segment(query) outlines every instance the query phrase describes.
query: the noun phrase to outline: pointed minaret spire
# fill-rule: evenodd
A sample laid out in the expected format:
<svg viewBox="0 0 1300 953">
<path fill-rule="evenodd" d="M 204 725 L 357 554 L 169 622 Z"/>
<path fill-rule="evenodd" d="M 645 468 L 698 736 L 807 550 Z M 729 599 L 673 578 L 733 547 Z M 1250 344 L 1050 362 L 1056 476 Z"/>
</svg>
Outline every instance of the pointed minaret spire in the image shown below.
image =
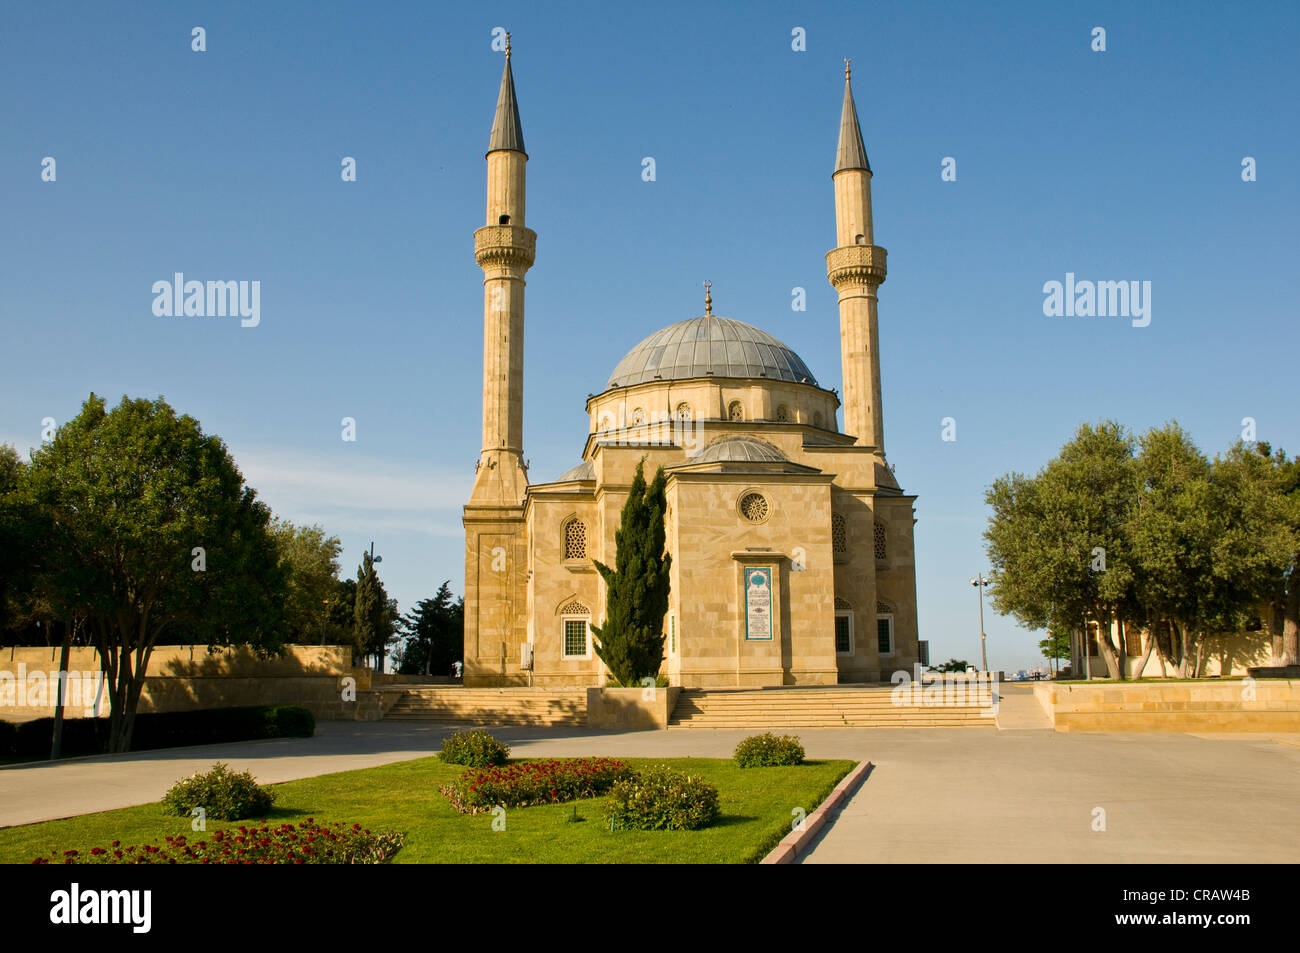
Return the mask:
<svg viewBox="0 0 1300 953">
<path fill-rule="evenodd" d="M 496 151 L 515 151 L 526 154 L 525 150 L 519 111 L 515 91 L 511 63 L 510 33 L 506 33 L 505 62 L 493 124 L 490 137 L 488 153 Z"/>
<path fill-rule="evenodd" d="M 486 163 L 486 201 L 484 226 L 475 232 L 475 257 L 484 274 L 483 443 L 470 505 L 518 507 L 528 487 L 523 453 L 523 361 L 525 277 L 535 258 L 536 234 L 526 226 L 526 167 L 528 160 L 524 148 L 511 68 L 510 49 L 507 33 L 506 59 Z"/>
<path fill-rule="evenodd" d="M 872 173 L 868 164 L 850 84 L 850 63 L 845 60 L 845 89 L 835 171 L 832 178 L 835 198 L 836 247 L 827 254 L 828 278 L 838 292 L 840 313 L 845 433 L 854 436 L 858 446 L 872 448 L 884 462 L 879 352 L 877 290 L 886 278 L 886 250 L 874 244 L 871 196 Z"/>
<path fill-rule="evenodd" d="M 851 169 L 861 169 L 871 172 L 859 124 L 851 87 L 850 59 L 845 59 L 845 89 L 836 160 L 835 173 Z"/>
</svg>

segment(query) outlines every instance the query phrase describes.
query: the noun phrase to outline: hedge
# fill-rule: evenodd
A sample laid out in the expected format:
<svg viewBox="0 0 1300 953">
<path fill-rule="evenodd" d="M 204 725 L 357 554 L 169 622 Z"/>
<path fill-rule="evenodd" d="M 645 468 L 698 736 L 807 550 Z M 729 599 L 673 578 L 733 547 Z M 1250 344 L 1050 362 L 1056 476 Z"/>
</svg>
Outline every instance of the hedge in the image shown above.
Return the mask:
<svg viewBox="0 0 1300 953">
<path fill-rule="evenodd" d="M 248 706 L 178 712 L 138 714 L 135 719 L 131 750 L 145 750 L 282 737 L 312 737 L 316 720 L 309 710 L 294 706 Z M 0 756 L 23 758 L 49 758 L 53 726 L 53 718 L 42 718 L 15 724 L 0 721 Z M 106 752 L 109 732 L 109 718 L 70 718 L 64 720 L 61 749 L 64 756 L 91 755 Z"/>
</svg>

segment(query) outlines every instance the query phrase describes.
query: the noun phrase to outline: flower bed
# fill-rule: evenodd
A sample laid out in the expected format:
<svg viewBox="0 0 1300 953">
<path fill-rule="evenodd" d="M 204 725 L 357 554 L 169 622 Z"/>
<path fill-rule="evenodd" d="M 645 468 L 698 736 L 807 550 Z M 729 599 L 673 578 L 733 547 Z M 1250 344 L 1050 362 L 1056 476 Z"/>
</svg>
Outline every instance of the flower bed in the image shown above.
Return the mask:
<svg viewBox="0 0 1300 953">
<path fill-rule="evenodd" d="M 488 811 L 497 806 L 522 807 L 594 797 L 606 792 L 618 781 L 631 776 L 632 772 L 624 762 L 605 758 L 523 761 L 501 766 L 466 772 L 454 782 L 443 786 L 440 791 L 460 813 L 473 814 Z"/>
<path fill-rule="evenodd" d="M 373 832 L 354 823 L 349 829 L 342 824 L 322 825 L 309 818 L 300 825 L 286 824 L 272 827 L 264 823 L 259 827 L 242 826 L 214 831 L 209 838 L 189 841 L 185 835 L 167 836 L 162 845 L 149 844 L 124 847 L 116 840 L 108 848 L 94 847 L 83 851 L 69 850 L 52 857 L 37 857 L 33 864 L 375 864 L 388 862 L 403 844 L 406 834 L 394 831 Z"/>
</svg>

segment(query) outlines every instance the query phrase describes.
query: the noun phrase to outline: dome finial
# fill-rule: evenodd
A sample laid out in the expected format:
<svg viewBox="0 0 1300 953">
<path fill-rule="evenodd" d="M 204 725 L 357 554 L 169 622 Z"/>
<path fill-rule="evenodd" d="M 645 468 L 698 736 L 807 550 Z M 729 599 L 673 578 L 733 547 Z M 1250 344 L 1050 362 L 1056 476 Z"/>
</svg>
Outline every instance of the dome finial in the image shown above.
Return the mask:
<svg viewBox="0 0 1300 953">
<path fill-rule="evenodd" d="M 711 316 L 712 314 L 711 306 L 712 304 L 710 292 L 711 286 L 711 282 L 705 281 L 703 283 L 706 293 L 705 298 L 706 316 Z"/>
<path fill-rule="evenodd" d="M 505 55 L 506 59 L 510 59 L 511 55 L 511 35 L 508 31 L 505 35 L 506 42 L 505 49 Z"/>
<path fill-rule="evenodd" d="M 844 62 L 845 64 L 845 76 L 846 82 L 850 80 L 850 73 L 851 75 L 850 65 L 851 61 L 850 58 L 845 58 Z M 507 34 L 507 50 L 508 48 L 508 40 L 509 34 Z"/>
</svg>

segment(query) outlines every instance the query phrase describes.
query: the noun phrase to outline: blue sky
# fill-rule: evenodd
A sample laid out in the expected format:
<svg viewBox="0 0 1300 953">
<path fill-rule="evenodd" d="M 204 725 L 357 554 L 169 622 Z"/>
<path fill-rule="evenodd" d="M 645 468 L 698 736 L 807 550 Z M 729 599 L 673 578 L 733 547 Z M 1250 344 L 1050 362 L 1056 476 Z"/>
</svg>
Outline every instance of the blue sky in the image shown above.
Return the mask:
<svg viewBox="0 0 1300 953">
<path fill-rule="evenodd" d="M 40 441 L 41 418 L 69 419 L 89 393 L 163 397 L 227 441 L 248 479 L 282 517 L 321 524 L 343 539 L 348 574 L 373 538 L 390 591 L 406 608 L 447 579 L 463 587 L 462 506 L 480 445 L 481 290 L 471 234 L 483 221 L 486 145 L 503 61 L 490 47 L 494 26 L 513 31 L 515 76 L 530 161 L 528 223 L 540 236 L 526 307 L 525 440 L 534 480 L 550 479 L 578 461 L 586 428 L 583 406 L 627 349 L 658 328 L 700 313 L 702 279 L 713 281 L 714 311 L 771 331 L 801 355 L 824 386 L 841 388 L 837 310 L 823 261 L 835 238 L 831 179 L 845 56 L 853 57 L 855 94 L 872 167 L 876 241 L 889 250 L 889 278 L 879 294 L 886 450 L 906 491 L 918 494 L 916 540 L 921 633 L 936 658 L 978 658 L 977 606 L 968 579 L 983 567 L 984 488 L 1007 470 L 1037 470 L 1083 421 L 1113 416 L 1138 431 L 1176 417 L 1210 453 L 1228 446 L 1254 416 L 1260 438 L 1300 451 L 1295 364 L 1300 69 L 1293 49 L 1300 7 L 1260 3 L 1243 12 L 1209 3 L 950 4 L 836 4 L 206 4 L 6 4 L 0 12 L 0 368 L 0 439 L 27 449 Z M 156 318 L 151 286 L 179 271 L 194 279 L 261 281 L 261 325 L 244 329 L 235 318 Z M 1151 281 L 1151 320 L 1044 317 L 1042 285 L 1070 273 L 1081 279 Z M 989 614 L 990 664 L 1011 670 L 1036 664 L 1038 634 Z M 356 157 L 358 181 L 340 181 L 342 157 Z M 340 440 L 342 417 L 357 419 L 357 441 Z M 207 52 L 191 51 L 192 27 L 206 28 Z M 941 159 L 956 158 L 957 181 L 940 181 Z M 43 157 L 56 158 L 57 181 L 40 181 Z M 793 287 L 807 289 L 807 311 L 790 310 Z M 1258 181 L 1242 182 L 1244 156 L 1256 158 Z M 644 156 L 656 158 L 657 181 L 641 180 Z M 955 417 L 957 440 L 942 441 L 942 418 Z M 1095 26 L 1106 29 L 1106 52 L 1090 49 Z M 791 50 L 793 28 L 805 29 L 807 51 Z"/>
</svg>

